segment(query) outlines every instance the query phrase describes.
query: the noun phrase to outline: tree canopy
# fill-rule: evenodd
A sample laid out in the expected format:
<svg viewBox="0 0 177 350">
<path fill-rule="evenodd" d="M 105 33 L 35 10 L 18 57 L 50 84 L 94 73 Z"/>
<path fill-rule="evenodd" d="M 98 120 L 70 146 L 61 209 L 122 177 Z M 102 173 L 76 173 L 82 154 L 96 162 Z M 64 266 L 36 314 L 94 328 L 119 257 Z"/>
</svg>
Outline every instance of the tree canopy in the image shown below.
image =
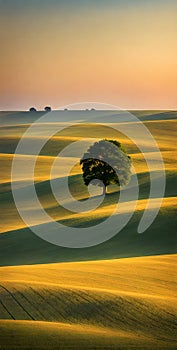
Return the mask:
<svg viewBox="0 0 177 350">
<path fill-rule="evenodd" d="M 95 144 L 91 145 L 80 161 L 81 166 L 82 164 L 83 177 L 85 185 L 88 186 L 90 182 L 94 180 L 93 184 L 103 187 L 103 193 L 106 193 L 107 186 L 111 184 L 116 184 L 119 186 L 125 186 L 129 182 L 131 174 L 131 160 L 122 146 L 121 143 L 115 140 L 106 140 L 106 139 L 93 143 Z"/>
<path fill-rule="evenodd" d="M 47 112 L 49 112 L 53 109 L 49 106 L 47 106 L 43 109 Z"/>
<path fill-rule="evenodd" d="M 36 108 L 32 107 L 28 110 L 31 112 L 36 112 L 37 111 Z"/>
</svg>

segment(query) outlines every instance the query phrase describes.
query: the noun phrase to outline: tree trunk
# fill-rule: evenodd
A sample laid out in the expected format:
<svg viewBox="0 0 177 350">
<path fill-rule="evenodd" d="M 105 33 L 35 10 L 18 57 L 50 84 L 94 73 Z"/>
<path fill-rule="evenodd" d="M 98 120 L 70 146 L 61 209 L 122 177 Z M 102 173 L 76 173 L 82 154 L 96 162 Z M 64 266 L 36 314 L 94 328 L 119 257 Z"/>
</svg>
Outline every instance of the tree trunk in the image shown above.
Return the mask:
<svg viewBox="0 0 177 350">
<path fill-rule="evenodd" d="M 103 195 L 106 195 L 107 193 L 107 186 L 105 184 L 103 187 Z"/>
</svg>

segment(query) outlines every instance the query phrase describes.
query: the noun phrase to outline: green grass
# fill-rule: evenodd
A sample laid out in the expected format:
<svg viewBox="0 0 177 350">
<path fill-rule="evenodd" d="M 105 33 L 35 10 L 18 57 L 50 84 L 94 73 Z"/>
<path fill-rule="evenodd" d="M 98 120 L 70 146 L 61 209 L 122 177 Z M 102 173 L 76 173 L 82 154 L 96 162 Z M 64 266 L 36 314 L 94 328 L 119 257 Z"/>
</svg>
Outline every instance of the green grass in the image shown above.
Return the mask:
<svg viewBox="0 0 177 350">
<path fill-rule="evenodd" d="M 137 227 L 143 212 L 139 210 L 135 213 L 127 226 L 119 234 L 109 241 L 92 248 L 78 250 L 61 248 L 48 243 L 40 239 L 32 233 L 30 229 L 26 228 L 17 211 L 12 197 L 10 179 L 10 170 L 12 158 L 10 158 L 8 154 L 13 153 L 21 135 L 28 126 L 30 118 L 34 119 L 42 115 L 40 111 L 33 115 L 27 112 L 21 113 L 9 113 L 9 115 L 1 113 L 0 118 L 5 122 L 1 128 L 1 132 L 4 136 L 1 141 L 0 149 L 4 156 L 2 159 L 2 173 L 4 183 L 0 186 L 1 196 L 0 208 L 3 213 L 3 217 L 1 221 L 1 238 L 0 264 L 4 265 L 40 263 L 63 261 L 101 259 L 108 259 L 132 256 L 173 253 L 175 252 L 175 231 L 176 219 L 175 210 L 175 199 L 172 207 L 163 207 L 156 219 L 149 229 L 142 235 L 137 234 Z M 102 221 L 109 215 L 109 209 L 106 214 L 106 209 L 115 204 L 118 197 L 117 187 L 113 186 L 109 191 L 113 191 L 107 197 L 100 209 L 104 209 L 103 213 L 95 211 L 92 216 L 82 216 L 78 217 L 59 206 L 51 192 L 49 180 L 43 181 L 39 174 L 48 174 L 52 163 L 52 158 L 62 149 L 76 138 L 91 136 L 93 137 L 124 137 L 106 126 L 101 126 L 97 127 L 81 124 L 78 126 L 73 126 L 62 131 L 61 134 L 49 141 L 42 150 L 41 154 L 44 156 L 51 156 L 51 158 L 40 158 L 37 164 L 37 170 L 38 176 L 36 184 L 36 190 L 39 198 L 46 211 L 55 219 L 60 221 L 67 226 L 84 227 L 95 225 Z M 152 113 L 148 111 L 135 112 L 139 117 L 144 115 L 148 116 L 148 120 L 145 124 L 155 137 L 163 151 L 162 154 L 164 158 L 167 171 L 167 180 L 165 197 L 169 198 L 177 196 L 176 185 L 176 169 L 175 160 L 176 156 L 174 150 L 177 135 L 175 120 L 166 120 L 168 116 L 176 116 L 175 112 L 164 112 Z M 150 185 L 146 164 L 135 145 L 125 138 L 120 140 L 127 145 L 128 152 L 132 154 L 133 164 L 138 171 L 139 189 L 140 189 L 139 198 L 140 200 L 148 198 Z M 81 174 L 74 175 L 70 175 L 69 182 L 71 193 L 78 199 L 83 199 L 88 197 L 87 189 L 83 183 Z M 59 112 L 66 114 L 66 118 L 72 119 L 72 112 Z M 112 113 L 102 111 L 97 113 L 103 117 Z M 149 157 L 153 157 L 153 153 L 149 153 Z M 158 115 L 159 120 L 153 118 Z M 85 112 L 79 112 L 81 116 Z M 29 146 L 29 156 L 31 151 Z M 75 116 L 77 112 L 73 112 Z M 115 111 L 112 115 L 116 115 Z M 6 157 L 4 153 L 8 153 Z M 25 154 L 23 159 L 25 162 Z"/>
<path fill-rule="evenodd" d="M 151 227 L 144 234 L 138 234 L 137 231 L 138 223 L 142 214 L 142 212 L 135 213 L 126 228 L 113 238 L 106 242 L 94 247 L 81 249 L 72 249 L 60 247 L 48 243 L 38 237 L 27 228 L 26 228 L 5 233 L 1 235 L 1 251 L 0 258 L 1 266 L 6 265 L 17 265 L 28 264 L 47 263 L 67 261 L 90 260 L 109 259 L 134 256 L 139 256 L 159 254 L 172 254 L 176 253 L 176 208 L 166 209 L 162 209 Z M 96 224 L 99 222 L 96 218 L 91 224 Z M 80 226 L 86 224 L 81 221 Z M 73 224 L 76 224 L 73 219 Z"/>
</svg>

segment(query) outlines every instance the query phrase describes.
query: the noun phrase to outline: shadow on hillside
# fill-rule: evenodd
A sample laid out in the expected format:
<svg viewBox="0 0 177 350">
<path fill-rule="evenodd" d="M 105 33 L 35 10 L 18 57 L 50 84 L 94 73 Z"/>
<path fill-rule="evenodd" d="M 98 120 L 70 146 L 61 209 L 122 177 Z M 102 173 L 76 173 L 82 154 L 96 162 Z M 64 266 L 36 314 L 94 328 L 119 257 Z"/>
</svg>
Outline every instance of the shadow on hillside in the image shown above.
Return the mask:
<svg viewBox="0 0 177 350">
<path fill-rule="evenodd" d="M 172 254 L 176 253 L 176 227 L 177 221 L 175 208 L 161 210 L 157 218 L 148 230 L 142 234 L 137 234 L 137 227 L 143 212 L 135 212 L 132 218 L 126 227 L 118 234 L 108 241 L 106 242 L 90 248 L 74 249 L 65 248 L 56 246 L 45 241 L 36 236 L 29 228 L 8 232 L 1 235 L 0 265 L 15 265 L 36 264 L 61 262 L 108 259 L 153 255 L 164 254 Z M 92 225 L 97 225 L 97 220 L 96 218 L 92 221 Z"/>
</svg>

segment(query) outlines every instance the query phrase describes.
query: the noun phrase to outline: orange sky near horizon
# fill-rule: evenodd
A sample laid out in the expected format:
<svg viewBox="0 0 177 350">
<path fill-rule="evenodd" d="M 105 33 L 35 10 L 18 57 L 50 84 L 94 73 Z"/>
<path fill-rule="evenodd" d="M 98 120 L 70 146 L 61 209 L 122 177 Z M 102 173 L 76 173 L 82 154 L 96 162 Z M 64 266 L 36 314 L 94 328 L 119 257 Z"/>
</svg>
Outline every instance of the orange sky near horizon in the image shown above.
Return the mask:
<svg viewBox="0 0 177 350">
<path fill-rule="evenodd" d="M 177 28 L 176 13 L 177 7 L 174 2 L 170 6 L 167 2 L 160 7 L 159 4 L 130 7 L 113 6 L 100 8 L 78 8 L 71 11 L 67 8 L 61 7 L 33 11 L 14 12 L 6 13 L 0 19 L 1 56 L 0 91 L 0 110 L 27 109 L 32 105 L 40 109 L 47 105 L 57 108 L 65 104 L 84 101 L 94 101 L 113 104 L 126 109 L 177 109 L 177 51 L 176 38 Z"/>
</svg>

